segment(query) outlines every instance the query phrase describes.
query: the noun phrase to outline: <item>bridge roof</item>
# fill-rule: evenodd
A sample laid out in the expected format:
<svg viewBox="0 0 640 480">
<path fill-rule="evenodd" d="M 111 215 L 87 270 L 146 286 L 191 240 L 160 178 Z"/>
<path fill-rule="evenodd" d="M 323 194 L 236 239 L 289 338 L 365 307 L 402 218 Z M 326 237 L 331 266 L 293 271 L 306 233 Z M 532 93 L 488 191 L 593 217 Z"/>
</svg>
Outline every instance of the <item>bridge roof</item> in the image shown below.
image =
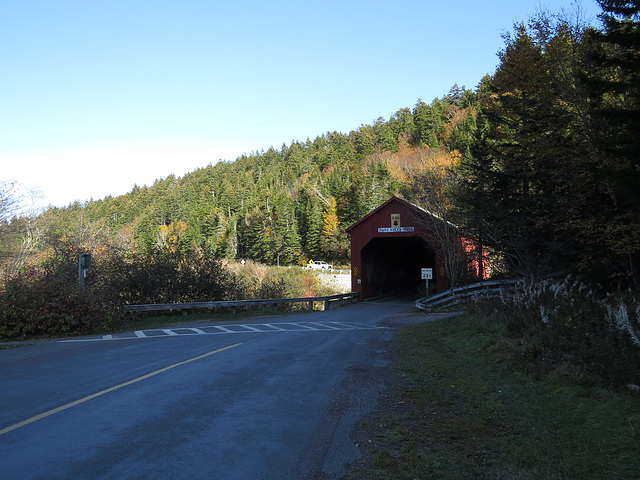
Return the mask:
<svg viewBox="0 0 640 480">
<path fill-rule="evenodd" d="M 349 232 L 376 215 L 381 211 L 391 204 L 396 203 L 421 217 L 430 217 L 433 219 L 441 220 L 439 217 L 407 201 L 394 196 L 391 197 L 391 198 L 353 224 L 346 228 L 345 232 Z"/>
</svg>

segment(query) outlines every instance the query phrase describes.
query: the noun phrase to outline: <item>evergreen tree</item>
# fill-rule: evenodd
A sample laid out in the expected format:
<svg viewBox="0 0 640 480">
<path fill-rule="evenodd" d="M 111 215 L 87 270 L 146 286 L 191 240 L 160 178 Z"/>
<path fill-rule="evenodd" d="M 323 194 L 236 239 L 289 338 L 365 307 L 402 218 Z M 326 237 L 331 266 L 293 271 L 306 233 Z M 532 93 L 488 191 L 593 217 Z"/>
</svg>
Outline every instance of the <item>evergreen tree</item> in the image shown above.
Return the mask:
<svg viewBox="0 0 640 480">
<path fill-rule="evenodd" d="M 300 237 L 297 231 L 297 226 L 295 218 L 295 210 L 293 201 L 289 195 L 281 195 L 276 204 L 275 210 L 274 233 L 274 245 L 276 257 L 276 264 L 281 265 L 291 265 L 296 264 L 301 252 Z"/>
<path fill-rule="evenodd" d="M 322 215 L 323 211 L 322 204 L 318 199 L 312 198 L 306 207 L 306 223 L 305 228 L 306 234 L 304 238 L 304 248 L 311 259 L 319 259 L 322 255 L 321 237 L 323 226 L 323 219 Z"/>
<path fill-rule="evenodd" d="M 413 115 L 409 108 L 404 108 L 399 110 L 394 114 L 391 117 L 389 121 L 389 125 L 396 139 L 400 140 L 404 139 L 410 143 L 413 143 L 416 132 Z"/>
<path fill-rule="evenodd" d="M 393 152 L 398 152 L 398 140 L 388 123 L 381 117 L 376 120 L 374 124 L 373 129 L 377 138 L 377 142 L 376 145 L 382 150 Z"/>
<path fill-rule="evenodd" d="M 353 144 L 359 158 L 362 159 L 374 153 L 375 153 L 376 137 L 374 130 L 371 126 L 366 126 L 362 125 L 357 131 L 352 131 L 349 136 L 350 140 Z"/>
<path fill-rule="evenodd" d="M 604 31 L 590 30 L 591 73 L 588 77 L 589 97 L 593 110 L 592 118 L 593 122 L 594 141 L 600 160 L 596 173 L 604 193 L 601 200 L 603 208 L 598 210 L 600 227 L 597 231 L 600 241 L 608 247 L 609 255 L 598 257 L 600 264 L 620 281 L 631 284 L 636 288 L 640 288 L 640 245 L 637 240 L 640 236 L 640 196 L 637 191 L 640 180 L 640 143 L 637 136 L 640 131 L 640 2 L 636 0 L 598 0 L 604 12 L 601 16 L 605 27 Z"/>
<path fill-rule="evenodd" d="M 505 254 L 512 268 L 526 275 L 539 275 L 553 271 L 575 268 L 581 260 L 577 254 L 581 249 L 581 227 L 589 216 L 593 193 L 589 171 L 591 164 L 580 116 L 570 93 L 574 90 L 578 72 L 565 76 L 566 72 L 580 64 L 579 48 L 581 36 L 565 22 L 554 24 L 542 16 L 528 27 L 523 24 L 516 28 L 515 37 L 509 37 L 497 71 L 480 89 L 479 95 L 483 115 L 476 124 L 477 142 L 462 169 L 467 175 L 457 192 L 460 203 L 467 208 L 467 231 L 472 231 Z"/>
<path fill-rule="evenodd" d="M 437 147 L 440 141 L 440 137 L 443 132 L 446 123 L 444 117 L 445 109 L 443 103 L 435 98 L 431 105 L 427 105 L 423 101 L 419 100 L 413 111 L 415 130 L 416 141 L 421 146 L 427 146 L 433 148 Z"/>
</svg>

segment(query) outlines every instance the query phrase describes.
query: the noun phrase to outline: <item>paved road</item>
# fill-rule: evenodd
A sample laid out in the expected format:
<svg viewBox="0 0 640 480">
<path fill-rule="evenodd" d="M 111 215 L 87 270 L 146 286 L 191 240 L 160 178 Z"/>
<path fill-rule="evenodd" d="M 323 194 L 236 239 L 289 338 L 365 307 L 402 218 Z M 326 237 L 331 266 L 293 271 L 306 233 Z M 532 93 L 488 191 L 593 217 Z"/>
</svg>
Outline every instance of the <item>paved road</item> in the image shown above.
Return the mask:
<svg viewBox="0 0 640 480">
<path fill-rule="evenodd" d="M 349 433 L 359 418 L 373 408 L 384 386 L 377 380 L 379 371 L 388 364 L 387 351 L 392 335 L 389 321 L 412 309 L 412 302 L 355 304 L 330 311 L 264 318 L 218 325 L 213 322 L 172 329 L 138 331 L 111 337 L 89 337 L 67 341 L 45 341 L 21 348 L 0 351 L 0 478 L 5 479 L 278 479 L 340 479 L 346 465 L 358 459 L 358 449 L 349 439 Z"/>
</svg>

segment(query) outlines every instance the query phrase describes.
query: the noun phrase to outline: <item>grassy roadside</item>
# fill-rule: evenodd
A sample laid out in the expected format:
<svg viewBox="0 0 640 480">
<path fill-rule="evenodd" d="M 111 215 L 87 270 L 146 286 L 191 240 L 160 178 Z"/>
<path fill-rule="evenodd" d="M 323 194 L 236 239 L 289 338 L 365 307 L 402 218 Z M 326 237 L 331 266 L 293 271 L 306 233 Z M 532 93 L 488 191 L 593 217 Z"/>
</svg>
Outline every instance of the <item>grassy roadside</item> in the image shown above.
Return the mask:
<svg viewBox="0 0 640 480">
<path fill-rule="evenodd" d="M 351 480 L 370 479 L 382 480 L 451 479 L 640 479 L 640 394 L 627 392 L 615 393 L 601 389 L 582 386 L 571 365 L 560 365 L 550 373 L 533 378 L 513 370 L 509 359 L 514 350 L 501 325 L 470 314 L 418 325 L 405 330 L 397 336 L 398 358 L 396 372 L 400 380 L 396 390 L 385 400 L 379 412 L 362 421 L 359 434 L 364 440 L 362 464 L 356 467 L 347 478 Z"/>
</svg>

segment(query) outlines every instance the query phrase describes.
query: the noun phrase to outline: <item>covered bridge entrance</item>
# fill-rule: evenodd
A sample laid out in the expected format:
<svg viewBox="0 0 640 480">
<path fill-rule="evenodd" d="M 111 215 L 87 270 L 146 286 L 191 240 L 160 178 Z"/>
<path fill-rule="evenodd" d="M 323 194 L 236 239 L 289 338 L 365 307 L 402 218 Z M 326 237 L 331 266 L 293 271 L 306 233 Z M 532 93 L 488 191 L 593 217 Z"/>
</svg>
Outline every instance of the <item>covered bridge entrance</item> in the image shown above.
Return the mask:
<svg viewBox="0 0 640 480">
<path fill-rule="evenodd" d="M 431 289 L 440 292 L 449 289 L 449 280 L 445 274 L 443 254 L 438 241 L 433 233 L 428 227 L 433 224 L 433 217 L 425 211 L 397 197 L 392 198 L 354 224 L 346 229 L 351 238 L 352 291 L 360 293 L 359 300 L 390 294 L 418 294 L 426 282 L 422 278 L 422 268 L 432 269 L 433 278 L 429 281 Z"/>
</svg>

